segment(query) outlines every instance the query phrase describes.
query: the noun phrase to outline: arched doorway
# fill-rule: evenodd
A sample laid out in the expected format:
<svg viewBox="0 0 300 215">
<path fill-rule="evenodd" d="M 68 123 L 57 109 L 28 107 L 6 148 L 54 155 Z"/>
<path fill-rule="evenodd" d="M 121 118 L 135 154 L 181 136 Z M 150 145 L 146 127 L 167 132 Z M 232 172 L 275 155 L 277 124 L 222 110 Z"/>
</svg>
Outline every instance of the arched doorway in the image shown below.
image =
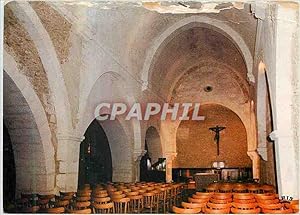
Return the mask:
<svg viewBox="0 0 300 215">
<path fill-rule="evenodd" d="M 104 182 L 112 181 L 112 161 L 111 152 L 107 136 L 101 125 L 99 124 L 97 120 L 93 120 L 84 134 L 85 138 L 80 147 L 79 177 L 78 182 L 79 187 L 85 184 L 89 184 L 94 185 L 99 183 Z"/>
<path fill-rule="evenodd" d="M 140 162 L 140 180 L 143 181 L 165 181 L 165 158 L 162 157 L 162 148 L 160 139 L 160 135 L 155 127 L 152 126 L 147 129 L 145 139 L 145 147 L 146 153 L 142 158 Z"/>
<path fill-rule="evenodd" d="M 3 199 L 4 211 L 8 212 L 9 205 L 14 201 L 15 197 L 16 182 L 16 178 L 15 163 L 13 150 L 11 141 L 10 136 L 8 132 L 8 130 L 5 124 L 3 122 L 3 193 L 6 195 L 3 195 Z"/>
</svg>

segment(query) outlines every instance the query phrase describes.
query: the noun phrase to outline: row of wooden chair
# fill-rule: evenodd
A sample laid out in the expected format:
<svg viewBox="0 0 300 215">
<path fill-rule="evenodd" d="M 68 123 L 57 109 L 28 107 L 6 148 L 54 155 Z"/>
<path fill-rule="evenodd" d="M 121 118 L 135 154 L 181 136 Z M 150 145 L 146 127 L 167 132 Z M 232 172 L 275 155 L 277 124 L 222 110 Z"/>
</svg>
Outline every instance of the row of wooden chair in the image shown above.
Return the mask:
<svg viewBox="0 0 300 215">
<path fill-rule="evenodd" d="M 175 183 L 170 184 L 164 183 L 156 183 L 115 184 L 98 185 L 91 188 L 91 185 L 86 185 L 76 192 L 60 192 L 59 196 L 52 195 L 42 197 L 38 195 L 30 194 L 32 195 L 23 195 L 20 201 L 26 202 L 29 204 L 22 204 L 21 209 L 17 212 L 28 212 L 33 213 L 37 212 L 54 213 L 126 213 L 140 213 L 146 210 L 151 213 L 161 211 L 165 213 L 170 207 L 180 201 L 183 188 L 183 184 Z"/>
<path fill-rule="evenodd" d="M 178 213 L 199 213 L 201 212 L 209 214 L 214 214 L 218 213 L 225 214 L 231 213 L 238 214 L 249 214 L 268 213 L 270 214 L 275 213 L 286 214 L 291 213 L 295 213 L 299 212 L 299 201 L 295 200 L 290 202 L 284 202 L 279 199 L 277 194 L 268 193 L 266 194 L 235 193 L 234 193 L 207 193 L 197 192 L 188 198 L 188 202 L 181 202 L 182 209 L 173 205 L 173 212 Z"/>
<path fill-rule="evenodd" d="M 218 192 L 225 193 L 229 192 L 242 193 L 275 193 L 275 191 L 276 191 L 274 186 L 266 184 L 250 183 L 224 183 L 216 182 L 208 185 L 205 189 L 208 192 Z"/>
</svg>

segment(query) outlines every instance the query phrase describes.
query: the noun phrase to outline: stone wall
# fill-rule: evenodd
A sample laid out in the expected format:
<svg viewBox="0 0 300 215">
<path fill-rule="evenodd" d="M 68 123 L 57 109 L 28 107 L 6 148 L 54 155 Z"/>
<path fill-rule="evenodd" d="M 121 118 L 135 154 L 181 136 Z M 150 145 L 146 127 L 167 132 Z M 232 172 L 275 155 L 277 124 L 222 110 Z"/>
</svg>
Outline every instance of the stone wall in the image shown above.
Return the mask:
<svg viewBox="0 0 300 215">
<path fill-rule="evenodd" d="M 247 139 L 245 127 L 237 115 L 230 110 L 222 106 L 212 104 L 210 105 L 203 105 L 200 109 L 200 114 L 207 118 L 203 121 L 183 121 L 180 125 L 177 131 L 177 137 L 176 141 L 177 151 L 177 156 L 174 163 L 174 167 L 181 168 L 210 168 L 213 161 L 225 161 L 226 167 L 251 167 L 252 162 L 251 161 L 247 154 Z M 214 141 L 214 132 L 209 131 L 209 128 L 217 125 L 224 126 L 227 128 L 220 133 L 220 154 L 218 157 L 216 144 Z"/>
</svg>

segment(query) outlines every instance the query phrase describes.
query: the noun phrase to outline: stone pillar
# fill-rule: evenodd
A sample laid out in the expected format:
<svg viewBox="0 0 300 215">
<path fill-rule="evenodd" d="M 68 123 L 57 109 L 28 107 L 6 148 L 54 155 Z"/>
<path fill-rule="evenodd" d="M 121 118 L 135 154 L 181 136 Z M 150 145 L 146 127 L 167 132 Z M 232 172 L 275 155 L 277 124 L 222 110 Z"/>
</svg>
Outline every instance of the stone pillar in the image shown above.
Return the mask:
<svg viewBox="0 0 300 215">
<path fill-rule="evenodd" d="M 135 171 L 135 182 L 136 182 L 140 181 L 140 164 L 141 158 L 145 155 L 147 151 L 145 150 L 136 150 L 135 152 L 134 150 L 134 155 Z"/>
<path fill-rule="evenodd" d="M 271 89 L 273 99 L 272 104 L 273 110 L 274 130 L 270 135 L 275 145 L 275 151 L 278 191 L 280 196 L 289 196 L 298 199 L 299 197 L 299 187 L 298 168 L 299 158 L 298 154 L 299 146 L 299 90 L 299 55 L 297 56 L 299 52 L 299 18 L 298 18 L 299 7 L 295 4 L 282 3 L 277 5 L 275 28 L 276 36 L 275 41 L 276 49 L 276 65 L 275 74 L 272 78 L 272 82 L 273 89 Z"/>
<path fill-rule="evenodd" d="M 77 190 L 78 184 L 79 163 L 80 149 L 80 144 L 84 138 L 80 138 L 69 135 L 58 135 L 57 161 L 58 166 L 56 180 L 56 184 L 58 191 L 69 192 L 73 192 Z"/>
<path fill-rule="evenodd" d="M 166 154 L 165 152 L 166 164 L 166 182 L 172 182 L 172 163 L 175 158 L 177 155 L 177 153 L 171 152 L 167 152 Z"/>
<path fill-rule="evenodd" d="M 253 179 L 257 179 L 260 180 L 260 157 L 257 151 L 247 151 L 247 155 L 249 156 L 252 161 L 252 171 Z"/>
</svg>

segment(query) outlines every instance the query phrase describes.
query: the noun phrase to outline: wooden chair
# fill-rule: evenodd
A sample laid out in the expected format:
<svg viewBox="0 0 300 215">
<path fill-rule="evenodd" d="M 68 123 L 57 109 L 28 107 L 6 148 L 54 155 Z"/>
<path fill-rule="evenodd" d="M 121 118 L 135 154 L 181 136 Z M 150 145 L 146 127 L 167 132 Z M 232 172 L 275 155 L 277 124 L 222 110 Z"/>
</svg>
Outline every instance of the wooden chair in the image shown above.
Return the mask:
<svg viewBox="0 0 300 215">
<path fill-rule="evenodd" d="M 293 213 L 293 210 L 292 209 L 288 209 L 282 208 L 280 209 L 275 210 L 269 209 L 262 209 L 262 212 L 266 214 L 289 214 Z"/>
<path fill-rule="evenodd" d="M 111 195 L 111 198 L 112 200 L 125 198 L 127 196 L 124 194 L 114 194 L 116 195 Z"/>
<path fill-rule="evenodd" d="M 40 208 L 49 208 L 49 203 L 50 199 L 39 199 L 37 202 L 38 206 L 40 206 Z"/>
<path fill-rule="evenodd" d="M 114 213 L 114 203 L 112 202 L 107 203 L 102 204 L 94 203 L 92 204 L 93 208 L 93 212 L 96 213 L 109 214 Z"/>
<path fill-rule="evenodd" d="M 58 201 L 54 202 L 54 206 L 57 207 L 64 207 L 65 209 L 69 206 L 70 202 L 69 200 L 56 200 Z"/>
<path fill-rule="evenodd" d="M 259 203 L 259 207 L 263 208 L 262 209 L 262 212 L 265 213 L 278 213 L 276 212 L 280 213 L 284 211 L 282 210 L 285 210 L 284 204 L 280 203 L 274 204 L 265 204 Z M 290 210 L 292 212 L 292 209 L 289 210 L 289 211 L 285 212 L 288 213 Z"/>
<path fill-rule="evenodd" d="M 71 209 L 67 210 L 68 213 L 75 214 L 91 214 L 92 210 L 89 208 L 87 209 L 83 209 L 79 210 L 73 209 L 69 210 Z"/>
<path fill-rule="evenodd" d="M 128 196 L 134 196 L 139 195 L 139 192 L 137 191 L 133 192 L 130 192 L 126 193 L 126 196 L 130 197 Z"/>
<path fill-rule="evenodd" d="M 198 196 L 209 197 L 210 198 L 213 194 L 214 193 L 201 192 L 197 192 L 193 195 Z"/>
<path fill-rule="evenodd" d="M 196 214 L 201 212 L 201 208 L 188 208 L 190 209 L 184 208 L 179 208 L 175 206 L 173 206 L 172 209 L 174 213 L 179 214 Z"/>
<path fill-rule="evenodd" d="M 209 198 L 205 198 L 204 200 L 204 198 L 198 199 L 190 198 L 189 196 L 188 201 L 191 203 L 207 203 L 209 200 Z"/>
<path fill-rule="evenodd" d="M 206 207 L 204 210 L 204 213 L 209 214 L 229 214 L 230 211 L 230 207 L 226 208 L 219 209 L 215 209 Z"/>
<path fill-rule="evenodd" d="M 261 210 L 260 208 L 248 209 L 247 210 L 235 208 L 233 208 L 235 207 L 231 208 L 231 212 L 234 214 L 259 214 Z"/>
<path fill-rule="evenodd" d="M 269 185 L 265 184 L 266 185 L 262 185 L 260 188 L 260 190 L 264 193 L 275 193 L 275 189 L 273 185 Z"/>
<path fill-rule="evenodd" d="M 251 184 L 248 184 L 246 185 L 248 193 L 259 193 L 260 191 L 260 185 L 255 183 Z"/>
<path fill-rule="evenodd" d="M 184 208 L 190 209 L 195 208 L 201 208 L 201 211 L 204 212 L 204 209 L 206 205 L 206 203 L 193 203 L 181 202 L 181 206 Z"/>
<path fill-rule="evenodd" d="M 238 183 L 234 185 L 232 191 L 235 193 L 246 193 L 247 191 L 247 186 L 244 184 Z"/>
<path fill-rule="evenodd" d="M 156 201 L 155 200 L 156 194 L 152 192 L 148 192 L 150 193 L 145 193 L 143 194 L 144 200 L 144 208 L 150 210 L 150 213 L 153 213 L 151 212 L 155 209 L 156 205 Z"/>
<path fill-rule="evenodd" d="M 21 208 L 20 211 L 22 213 L 37 213 L 40 209 L 40 207 L 38 206 L 31 206 L 33 207 L 29 207 Z"/>
<path fill-rule="evenodd" d="M 39 212 L 49 213 L 56 214 L 64 213 L 65 212 L 65 208 L 63 207 L 56 207 L 52 208 L 49 208 L 41 209 Z"/>
<path fill-rule="evenodd" d="M 77 197 L 90 197 L 91 195 L 91 191 L 77 191 L 76 196 Z"/>
<path fill-rule="evenodd" d="M 192 197 L 192 198 L 197 199 L 208 199 L 212 197 L 208 195 L 197 195 L 193 194 Z"/>
<path fill-rule="evenodd" d="M 213 184 L 209 184 L 206 188 L 205 190 L 208 192 L 211 192 L 216 193 L 214 192 L 219 192 L 219 184 L 217 183 L 211 183 Z"/>
<path fill-rule="evenodd" d="M 221 185 L 220 184 L 219 191 L 219 192 L 224 193 L 231 193 L 233 188 L 233 185 L 228 183 L 225 184 Z"/>
<path fill-rule="evenodd" d="M 129 208 L 129 204 L 130 200 L 129 198 L 122 198 L 120 199 L 113 199 L 115 211 L 115 213 L 128 213 Z"/>
<path fill-rule="evenodd" d="M 292 209 L 294 213 L 299 213 L 299 203 L 297 204 L 291 204 L 290 208 Z"/>
<path fill-rule="evenodd" d="M 219 204 L 208 202 L 207 205 L 208 208 L 215 209 L 223 209 L 230 208 L 231 207 L 231 203 L 223 204 Z"/>
<path fill-rule="evenodd" d="M 217 199 L 228 199 L 232 198 L 232 194 L 230 193 L 215 193 L 212 197 L 212 198 Z"/>
<path fill-rule="evenodd" d="M 219 199 L 211 198 L 209 201 L 213 203 L 219 204 L 223 204 L 230 203 L 232 202 L 232 198 L 224 199 Z"/>
<path fill-rule="evenodd" d="M 158 190 L 160 190 L 159 199 L 159 208 L 162 209 L 163 213 L 166 213 L 166 208 L 169 208 L 169 202 L 167 200 L 167 189 L 166 187 L 162 187 Z"/>
<path fill-rule="evenodd" d="M 84 197 L 76 197 L 76 201 L 79 202 L 84 202 L 92 200 L 91 199 L 91 197 L 90 196 L 86 196 Z"/>
<path fill-rule="evenodd" d="M 141 195 L 132 195 L 128 197 L 130 199 L 129 206 L 129 211 L 132 213 L 141 213 L 141 212 L 143 209 L 143 196 Z"/>
<path fill-rule="evenodd" d="M 90 207 L 91 203 L 90 201 L 86 201 L 82 202 L 84 201 L 80 201 L 78 202 L 74 202 L 72 205 L 72 209 L 85 209 L 89 207 Z"/>
<path fill-rule="evenodd" d="M 94 198 L 101 198 L 108 197 L 108 193 L 93 193 L 92 196 Z"/>
</svg>

